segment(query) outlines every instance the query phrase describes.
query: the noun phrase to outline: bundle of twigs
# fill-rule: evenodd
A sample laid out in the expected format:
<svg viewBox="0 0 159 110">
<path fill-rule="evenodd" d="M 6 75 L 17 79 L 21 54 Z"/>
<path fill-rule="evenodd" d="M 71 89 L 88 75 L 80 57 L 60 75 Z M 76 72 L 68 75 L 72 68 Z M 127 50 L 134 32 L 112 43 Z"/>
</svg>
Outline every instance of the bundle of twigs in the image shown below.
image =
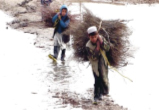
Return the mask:
<svg viewBox="0 0 159 110">
<path fill-rule="evenodd" d="M 52 18 L 52 17 L 56 15 L 57 12 L 59 12 L 60 7 L 56 6 L 52 7 L 46 7 L 42 6 L 41 8 L 41 12 L 42 20 L 43 21 L 45 26 L 48 27 L 53 27 Z"/>
<path fill-rule="evenodd" d="M 51 7 L 42 7 L 41 9 L 42 21 L 44 22 L 46 27 L 53 27 L 52 18 L 54 16 L 59 12 L 60 12 L 60 5 L 55 5 Z M 70 24 L 75 24 L 73 23 L 77 22 L 77 20 L 79 16 L 79 14 L 71 14 L 71 11 L 69 11 L 68 14 L 68 16 L 70 20 Z"/>
<path fill-rule="evenodd" d="M 130 44 L 128 38 L 128 37 L 131 33 L 131 32 L 128 28 L 124 22 L 124 20 L 102 20 L 99 18 L 95 16 L 87 9 L 86 10 L 83 14 L 83 20 L 80 24 L 76 25 L 71 29 L 73 37 L 73 44 L 72 44 L 74 51 L 74 57 L 79 61 L 88 61 L 86 51 L 86 47 L 85 49 L 86 44 L 89 39 L 87 33 L 87 31 L 88 27 L 93 26 L 95 26 L 99 28 L 99 34 L 103 36 L 107 41 L 109 41 L 111 47 L 109 52 L 107 52 L 107 55 L 110 65 L 117 68 L 125 66 L 127 63 L 127 58 L 131 56 L 131 54 L 129 51 Z"/>
</svg>

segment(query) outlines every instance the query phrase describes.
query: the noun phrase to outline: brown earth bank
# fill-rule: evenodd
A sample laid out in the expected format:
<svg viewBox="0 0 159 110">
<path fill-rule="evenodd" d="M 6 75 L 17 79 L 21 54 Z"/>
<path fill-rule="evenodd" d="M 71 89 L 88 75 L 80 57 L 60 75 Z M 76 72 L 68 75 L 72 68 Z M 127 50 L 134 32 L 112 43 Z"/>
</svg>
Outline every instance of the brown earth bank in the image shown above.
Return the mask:
<svg viewBox="0 0 159 110">
<path fill-rule="evenodd" d="M 40 0 L 39 1 L 35 0 L 11 0 L 3 1 L 5 0 L 0 0 L 0 9 L 4 11 L 8 14 L 14 17 L 14 20 L 10 23 L 7 24 L 12 28 L 17 29 L 26 33 L 35 34 L 37 35 L 36 40 L 33 45 L 34 45 L 38 48 L 43 49 L 46 51 L 50 50 L 50 49 L 53 45 L 53 40 L 51 36 L 52 36 L 53 32 L 53 28 L 44 28 L 43 26 L 43 22 L 41 22 L 41 16 L 40 9 L 41 5 L 40 4 Z M 59 104 L 60 108 L 64 108 L 69 104 L 73 106 L 71 107 L 77 108 L 81 108 L 84 110 L 126 110 L 128 109 L 124 107 L 114 103 L 113 99 L 109 96 L 104 96 L 102 101 L 100 101 L 98 105 L 94 105 L 92 104 L 93 94 L 93 88 L 88 88 L 87 93 L 87 97 L 82 96 L 82 94 L 77 93 L 69 91 L 65 86 L 65 85 L 69 85 L 69 83 L 68 79 L 71 77 L 75 77 L 74 73 L 71 75 L 66 72 L 71 70 L 74 71 L 72 67 L 59 65 L 58 66 L 53 64 L 53 70 L 59 74 L 54 74 L 54 77 L 51 79 L 55 82 L 52 84 L 59 83 L 60 83 L 63 88 L 64 89 L 51 90 L 47 91 L 52 94 L 52 98 L 55 99 L 55 98 L 60 100 L 56 102 L 57 107 Z M 7 26 L 6 30 L 9 27 Z"/>
</svg>

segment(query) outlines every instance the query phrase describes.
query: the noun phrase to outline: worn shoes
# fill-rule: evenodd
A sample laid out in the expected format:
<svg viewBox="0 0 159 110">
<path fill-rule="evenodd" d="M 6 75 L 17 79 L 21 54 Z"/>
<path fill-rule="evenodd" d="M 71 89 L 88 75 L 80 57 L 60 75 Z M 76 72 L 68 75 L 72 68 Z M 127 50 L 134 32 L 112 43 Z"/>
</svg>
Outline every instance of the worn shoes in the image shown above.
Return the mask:
<svg viewBox="0 0 159 110">
<path fill-rule="evenodd" d="M 102 100 L 102 94 L 99 94 L 98 99 L 98 100 Z"/>
<path fill-rule="evenodd" d="M 54 61 L 57 62 L 56 56 L 55 58 L 53 55 L 49 54 L 48 57 Z"/>
<path fill-rule="evenodd" d="M 64 60 L 65 56 L 65 53 L 66 49 L 63 49 L 61 55 L 61 61 L 65 61 L 65 58 Z"/>
<path fill-rule="evenodd" d="M 95 105 L 99 104 L 98 103 L 97 104 L 98 100 L 102 100 L 102 94 L 99 94 L 94 96 L 94 100 L 93 104 Z"/>
</svg>

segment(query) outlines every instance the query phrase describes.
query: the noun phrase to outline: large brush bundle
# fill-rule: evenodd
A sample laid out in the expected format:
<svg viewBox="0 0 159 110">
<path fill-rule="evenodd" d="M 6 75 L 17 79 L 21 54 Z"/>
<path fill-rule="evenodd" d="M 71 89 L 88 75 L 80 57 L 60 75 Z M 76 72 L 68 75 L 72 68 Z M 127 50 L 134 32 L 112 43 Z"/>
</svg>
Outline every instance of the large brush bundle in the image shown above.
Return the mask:
<svg viewBox="0 0 159 110">
<path fill-rule="evenodd" d="M 44 7 L 44 5 L 41 9 L 42 20 L 45 24 L 46 27 L 53 27 L 52 18 L 54 16 L 59 12 L 60 12 L 60 6 L 62 5 L 55 5 L 57 4 L 53 5 L 49 7 Z M 79 16 L 79 14 L 71 14 L 71 11 L 69 11 L 68 14 L 68 16 L 70 20 L 70 25 L 76 23 Z"/>
<path fill-rule="evenodd" d="M 60 7 L 57 6 L 53 7 L 43 6 L 41 7 L 41 11 L 42 21 L 43 21 L 45 26 L 48 27 L 53 27 L 52 18 L 52 17 L 56 15 L 57 12 L 59 12 Z"/>
<path fill-rule="evenodd" d="M 86 51 L 86 47 L 85 49 L 86 44 L 89 39 L 87 33 L 87 31 L 88 27 L 92 26 L 96 26 L 99 30 L 99 34 L 103 36 L 110 44 L 110 48 L 111 47 L 109 52 L 107 52 L 107 56 L 109 61 L 111 65 L 112 66 L 117 68 L 125 66 L 127 63 L 127 58 L 131 56 L 131 55 L 129 52 L 130 43 L 129 42 L 128 37 L 131 33 L 131 32 L 126 25 L 126 24 L 122 23 L 124 22 L 120 20 L 102 20 L 99 18 L 93 15 L 90 11 L 86 9 L 86 10 L 83 14 L 83 21 L 79 24 L 75 26 L 71 29 L 73 37 L 73 43 L 72 45 L 75 52 L 74 53 L 75 58 L 79 61 L 88 61 Z"/>
</svg>

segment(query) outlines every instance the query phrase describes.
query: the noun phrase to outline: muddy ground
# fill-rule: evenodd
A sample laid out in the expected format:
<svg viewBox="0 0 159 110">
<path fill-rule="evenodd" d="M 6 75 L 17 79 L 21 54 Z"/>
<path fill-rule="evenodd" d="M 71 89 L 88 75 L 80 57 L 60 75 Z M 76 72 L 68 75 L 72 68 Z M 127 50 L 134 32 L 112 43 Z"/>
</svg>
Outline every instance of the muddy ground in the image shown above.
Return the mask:
<svg viewBox="0 0 159 110">
<path fill-rule="evenodd" d="M 73 67 L 68 64 L 71 62 L 71 59 L 65 64 L 62 63 L 57 65 L 57 64 L 52 63 L 50 67 L 51 69 L 52 67 L 54 72 L 52 72 L 48 73 L 49 78 L 48 78 L 52 83 L 53 89 L 48 90 L 48 92 L 52 94 L 53 101 L 55 99 L 59 99 L 56 103 L 56 107 L 54 108 L 65 108 L 69 104 L 74 108 L 81 108 L 84 110 L 127 110 L 127 108 L 122 108 L 124 107 L 114 103 L 113 99 L 109 96 L 104 96 L 102 101 L 97 105 L 93 105 L 92 103 L 93 95 L 93 88 L 88 88 L 86 94 L 87 97 L 85 97 L 81 94 L 73 92 L 72 92 L 68 89 L 68 85 L 74 81 L 70 81 L 73 80 L 81 76 L 79 74 L 75 74 L 75 70 L 73 70 L 77 68 L 75 66 Z M 8 14 L 14 17 L 15 19 L 13 22 L 9 23 L 6 29 L 11 27 L 12 28 L 22 31 L 25 33 L 35 34 L 37 35 L 36 40 L 33 45 L 35 45 L 37 48 L 42 49 L 46 51 L 50 51 L 50 49 L 52 49 L 53 44 L 53 40 L 51 36 L 53 32 L 53 28 L 45 28 L 43 27 L 43 23 L 41 21 L 40 6 L 41 8 L 40 1 L 38 3 L 37 0 L 10 0 L 6 1 L 0 0 L 0 9 L 4 11 Z M 59 85 L 57 86 L 53 86 L 57 84 Z M 61 88 L 57 87 L 61 85 Z M 30 23 L 33 22 L 33 24 Z M 69 48 L 68 51 L 70 51 Z"/>
</svg>

